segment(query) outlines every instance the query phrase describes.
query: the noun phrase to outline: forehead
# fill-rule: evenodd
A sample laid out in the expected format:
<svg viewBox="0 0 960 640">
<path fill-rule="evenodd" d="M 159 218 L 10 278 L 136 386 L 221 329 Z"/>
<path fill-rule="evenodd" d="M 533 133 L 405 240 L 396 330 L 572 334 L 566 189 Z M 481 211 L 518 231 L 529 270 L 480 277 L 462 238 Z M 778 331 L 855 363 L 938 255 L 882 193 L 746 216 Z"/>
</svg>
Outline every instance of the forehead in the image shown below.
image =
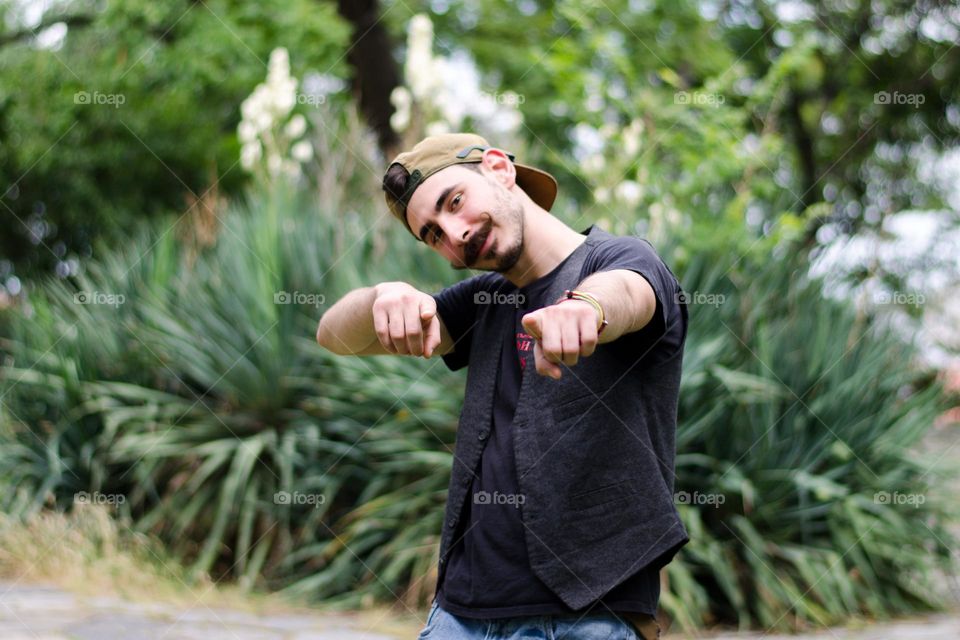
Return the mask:
<svg viewBox="0 0 960 640">
<path fill-rule="evenodd" d="M 479 177 L 477 173 L 460 165 L 452 165 L 433 174 L 423 181 L 410 198 L 406 212 L 408 224 L 417 235 L 421 226 L 436 216 L 436 207 L 438 199 L 449 189 L 457 185 Z"/>
</svg>

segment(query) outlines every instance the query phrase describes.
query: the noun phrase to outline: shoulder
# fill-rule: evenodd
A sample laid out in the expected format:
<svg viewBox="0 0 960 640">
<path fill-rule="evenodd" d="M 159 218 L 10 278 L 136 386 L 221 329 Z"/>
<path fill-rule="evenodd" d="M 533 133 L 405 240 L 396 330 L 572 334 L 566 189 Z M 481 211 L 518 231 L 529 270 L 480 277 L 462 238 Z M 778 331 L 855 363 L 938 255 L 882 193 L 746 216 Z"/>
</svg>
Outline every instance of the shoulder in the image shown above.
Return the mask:
<svg viewBox="0 0 960 640">
<path fill-rule="evenodd" d="M 654 247 L 647 239 L 637 236 L 621 236 L 603 233 L 591 248 L 584 260 L 582 277 L 584 277 L 595 272 L 616 269 L 631 269 L 650 276 L 652 271 L 666 279 L 671 279 L 672 274 Z"/>
</svg>

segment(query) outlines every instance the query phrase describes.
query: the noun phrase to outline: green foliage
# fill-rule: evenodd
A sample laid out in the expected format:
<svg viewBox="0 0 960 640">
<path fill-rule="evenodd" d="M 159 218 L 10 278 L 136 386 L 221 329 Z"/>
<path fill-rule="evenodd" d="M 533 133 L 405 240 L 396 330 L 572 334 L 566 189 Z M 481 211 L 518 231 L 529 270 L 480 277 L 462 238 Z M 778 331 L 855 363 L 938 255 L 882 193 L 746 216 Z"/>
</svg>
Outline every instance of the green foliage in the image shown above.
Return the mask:
<svg viewBox="0 0 960 640">
<path fill-rule="evenodd" d="M 221 192 L 240 193 L 245 177 L 238 163 L 237 127 L 240 103 L 264 77 L 270 50 L 279 45 L 294 51 L 293 73 L 302 78 L 307 71 L 345 76 L 342 54 L 349 33 L 332 4 L 303 0 L 248 3 L 216 0 L 200 3 L 145 0 L 100 3 L 70 2 L 62 11 L 87 16 L 91 22 L 73 27 L 58 49 L 41 48 L 30 37 L 0 48 L 0 73 L 29 81 L 0 87 L 0 181 L 4 184 L 0 211 L 6 231 L 0 243 L 0 256 L 16 263 L 21 274 L 46 270 L 69 257 L 90 255 L 95 238 L 118 243 L 144 218 L 185 210 L 192 200 L 217 182 Z"/>
<path fill-rule="evenodd" d="M 668 570 L 671 588 L 661 602 L 685 627 L 713 620 L 735 621 L 741 626 L 800 628 L 835 624 L 849 616 L 887 617 L 941 604 L 931 578 L 942 564 L 950 565 L 951 537 L 944 525 L 957 515 L 930 463 L 917 457 L 917 443 L 947 405 L 937 384 L 915 364 L 917 353 L 895 330 L 870 317 L 859 317 L 845 304 L 823 299 L 823 283 L 804 277 L 801 263 L 789 260 L 761 267 L 750 262 L 728 270 L 731 258 L 715 252 L 699 254 L 679 274 L 691 299 L 691 339 L 685 353 L 677 445 L 677 491 L 689 496 L 723 496 L 712 504 L 683 504 L 679 507 L 692 539 Z"/>
<path fill-rule="evenodd" d="M 215 246 L 196 244 L 198 219 L 161 218 L 130 232 L 133 216 L 183 208 L 182 195 L 221 175 L 226 193 L 239 191 L 235 130 L 240 102 L 263 76 L 266 56 L 275 45 L 290 47 L 296 76 L 309 68 L 338 72 L 345 34 L 330 3 L 194 4 L 182 15 L 174 3 L 108 3 L 56 51 L 8 46 L 0 63 L 6 72 L 36 79 L 30 91 L 0 93 L 0 171 L 10 183 L 32 166 L 2 201 L 39 234 L 58 258 L 79 250 L 108 223 L 124 241 L 106 245 L 71 278 L 49 280 L 1 318 L 0 496 L 4 510 L 22 516 L 48 506 L 67 510 L 76 491 L 124 493 L 123 516 L 162 539 L 193 570 L 350 606 L 400 597 L 422 605 L 433 591 L 435 558 L 463 380 L 436 360 L 332 357 L 311 337 L 323 308 L 349 290 L 385 280 L 406 280 L 429 292 L 457 279 L 440 258 L 415 246 L 381 206 L 373 145 L 335 109 L 315 117 L 317 192 L 259 194 L 219 212 Z M 901 89 L 928 64 L 935 79 L 956 64 L 938 42 L 905 35 L 897 45 L 870 54 L 873 23 L 855 39 L 861 6 L 785 22 L 767 39 L 768 9 L 764 3 L 735 3 L 715 17 L 688 2 L 463 2 L 435 19 L 445 47 L 467 46 L 494 87 L 523 95 L 529 149 L 510 149 L 561 176 L 562 198 L 553 212 L 578 230 L 597 220 L 610 231 L 649 236 L 691 295 L 691 319 L 681 396 L 676 489 L 688 495 L 724 496 L 721 504 L 680 504 L 692 541 L 670 566 L 661 605 L 685 628 L 721 621 L 783 629 L 826 624 L 860 613 L 880 617 L 938 605 L 928 579 L 949 557 L 948 508 L 931 489 L 941 483 L 911 451 L 944 406 L 939 389 L 915 363 L 915 349 L 879 320 L 824 297 L 824 283 L 807 278 L 803 249 L 812 229 L 829 218 L 851 223 L 878 203 L 877 187 L 897 185 L 883 211 L 902 203 L 914 169 L 901 160 L 928 127 L 945 147 L 956 137 L 955 90 L 945 88 L 915 113 L 873 104 L 873 91 Z M 89 109 L 72 101 L 77 90 L 124 94 L 123 107 Z M 838 31 L 878 77 L 849 62 L 827 32 Z M 807 184 L 806 152 L 830 179 Z M 398 33 L 410 15 L 389 5 L 385 16 Z M 871 3 L 876 11 L 912 16 L 906 4 Z M 4 256 L 21 256 L 22 237 L 10 233 Z M 936 204 L 921 189 L 915 204 Z M 579 137 L 601 142 L 587 152 Z M 910 64 L 896 64 L 900 44 Z M 906 504 L 892 496 L 923 496 Z"/>
<path fill-rule="evenodd" d="M 440 4 L 426 1 L 390 2 L 385 16 L 399 35 L 411 8 L 431 14 L 441 50 L 465 49 L 477 60 L 489 92 L 513 91 L 522 97 L 523 137 L 530 147 L 517 154 L 559 175 L 562 195 L 589 205 L 605 181 L 640 180 L 646 191 L 639 203 L 598 203 L 612 221 L 626 207 L 643 215 L 654 202 L 674 207 L 711 230 L 737 212 L 758 227 L 776 223 L 784 210 L 800 215 L 816 203 L 828 205 L 801 230 L 809 247 L 819 226 L 829 222 L 845 233 L 878 224 L 885 214 L 907 208 L 943 207 L 943 192 L 928 180 L 918 180 L 918 164 L 954 147 L 960 139 L 960 88 L 946 79 L 957 75 L 960 59 L 952 43 L 958 26 L 947 4 L 862 1 L 842 3 L 745 1 L 728 3 L 616 0 L 449 1 Z M 594 177 L 578 154 L 577 129 L 610 130 L 608 155 L 624 160 Z M 621 133 L 635 120 L 642 121 L 646 131 L 639 151 L 625 153 Z"/>
<path fill-rule="evenodd" d="M 216 246 L 196 256 L 170 228 L 159 227 L 138 237 L 72 282 L 50 280 L 19 317 L 8 317 L 11 338 L 3 342 L 8 358 L 3 377 L 5 447 L 0 466 L 5 511 L 27 515 L 46 503 L 69 506 L 76 491 L 126 494 L 122 507 L 138 529 L 155 533 L 195 571 L 277 585 L 321 570 L 333 558 L 312 552 L 335 541 L 334 529 L 348 511 L 386 489 L 428 479 L 438 485 L 429 507 L 441 509 L 450 454 L 442 448 L 452 442 L 462 381 L 437 364 L 393 359 L 340 359 L 322 350 L 311 338 L 324 303 L 372 279 L 363 261 L 384 261 L 358 212 L 344 212 L 338 204 L 286 199 L 279 193 L 264 199 L 230 209 Z M 392 228 L 389 262 L 398 278 L 438 270 L 436 261 L 414 259 L 401 228 Z M 434 550 L 426 546 L 396 570 L 406 579 L 429 564 Z M 303 504 L 277 497 L 280 492 L 307 497 Z M 335 268 L 349 253 L 353 269 Z M 407 450 L 438 452 L 402 457 Z"/>
<path fill-rule="evenodd" d="M 27 515 L 47 503 L 68 509 L 77 490 L 125 494 L 124 513 L 139 530 L 157 535 L 197 574 L 204 572 L 345 606 L 400 597 L 421 605 L 432 593 L 437 546 L 463 380 L 436 360 L 335 357 L 316 346 L 311 335 L 324 304 L 363 284 L 401 278 L 433 291 L 455 278 L 438 257 L 413 247 L 399 224 L 377 237 L 367 232 L 371 212 L 344 211 L 343 204 L 277 192 L 229 209 L 215 246 L 196 253 L 164 227 L 143 234 L 72 282 L 50 281 L 23 312 L 8 312 L 7 363 L 3 370 L 4 410 L 0 468 L 5 510 Z M 781 628 L 831 623 L 853 614 L 883 616 L 937 605 L 927 582 L 936 565 L 948 562 L 949 533 L 942 528 L 947 509 L 930 490 L 938 482 L 910 452 L 943 406 L 939 389 L 910 364 L 915 352 L 888 328 L 822 296 L 822 284 L 805 279 L 791 260 L 760 264 L 749 253 L 731 269 L 732 255 L 721 243 L 680 260 L 680 246 L 659 247 L 690 293 L 692 316 L 681 396 L 676 491 L 724 496 L 722 504 L 680 504 L 692 541 L 670 566 L 662 604 L 685 628 L 716 621 Z M 924 496 L 922 505 L 877 501 L 877 493 Z M 108 294 L 117 304 L 78 304 L 77 292 Z"/>
</svg>

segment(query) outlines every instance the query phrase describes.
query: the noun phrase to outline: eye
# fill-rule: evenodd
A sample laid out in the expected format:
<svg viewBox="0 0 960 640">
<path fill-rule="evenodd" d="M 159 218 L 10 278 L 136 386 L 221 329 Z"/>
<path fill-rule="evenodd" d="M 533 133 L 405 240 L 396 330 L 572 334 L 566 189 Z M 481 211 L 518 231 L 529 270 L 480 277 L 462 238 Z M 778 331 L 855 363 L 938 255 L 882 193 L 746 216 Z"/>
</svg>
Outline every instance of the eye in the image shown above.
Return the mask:
<svg viewBox="0 0 960 640">
<path fill-rule="evenodd" d="M 434 226 L 432 230 L 431 237 L 430 235 L 432 244 L 437 244 L 442 237 L 443 233 L 439 226 Z"/>
<path fill-rule="evenodd" d="M 459 193 L 452 199 L 451 204 L 451 208 L 455 208 L 459 203 L 462 199 L 462 193 Z"/>
</svg>

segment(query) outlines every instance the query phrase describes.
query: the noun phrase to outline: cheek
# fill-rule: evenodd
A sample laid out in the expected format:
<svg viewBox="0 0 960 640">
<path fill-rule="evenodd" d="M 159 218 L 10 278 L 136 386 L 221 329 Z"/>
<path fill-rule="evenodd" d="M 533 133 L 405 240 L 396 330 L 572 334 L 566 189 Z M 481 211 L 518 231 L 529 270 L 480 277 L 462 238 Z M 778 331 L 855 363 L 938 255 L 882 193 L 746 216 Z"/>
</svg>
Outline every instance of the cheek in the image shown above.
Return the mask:
<svg viewBox="0 0 960 640">
<path fill-rule="evenodd" d="M 440 246 L 435 249 L 439 255 L 449 262 L 453 261 L 455 259 L 456 255 L 455 251 L 450 245 L 446 237 L 443 242 Z"/>
</svg>

